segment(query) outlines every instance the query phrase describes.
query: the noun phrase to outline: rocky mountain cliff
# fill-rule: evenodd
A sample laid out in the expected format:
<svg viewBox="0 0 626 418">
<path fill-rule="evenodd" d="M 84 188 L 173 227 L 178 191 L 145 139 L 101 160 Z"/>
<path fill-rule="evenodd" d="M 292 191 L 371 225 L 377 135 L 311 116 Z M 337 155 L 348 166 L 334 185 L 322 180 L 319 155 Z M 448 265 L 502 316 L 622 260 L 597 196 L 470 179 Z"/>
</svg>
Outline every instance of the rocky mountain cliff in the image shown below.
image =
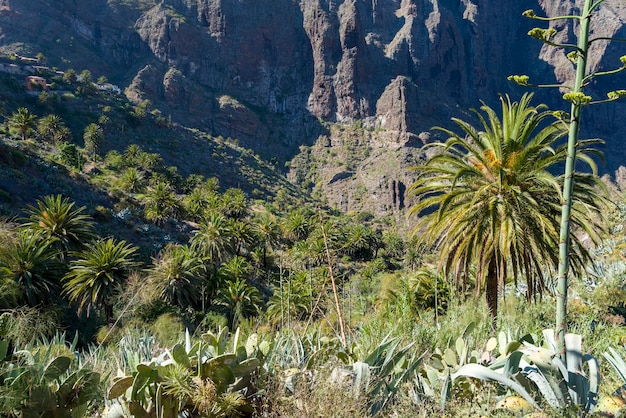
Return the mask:
<svg viewBox="0 0 626 418">
<path fill-rule="evenodd" d="M 218 135 L 235 138 L 265 158 L 289 163 L 289 178 L 327 197 L 330 203 L 343 210 L 371 210 L 380 214 L 396 213 L 406 206 L 406 189 L 412 180 L 407 168 L 420 159 L 418 147 L 429 138 L 432 125 L 445 125 L 451 116 L 467 117 L 466 109 L 480 105 L 479 99 L 495 105 L 498 92 L 519 96 L 524 90 L 507 82 L 507 75 L 523 73 L 540 82 L 566 82 L 572 75 L 572 65 L 561 51 L 545 47 L 525 34 L 538 23 L 520 16 L 523 11 L 532 7 L 539 14 L 568 14 L 584 1 L 525 0 L 521 1 L 469 0 L 301 0 L 0 0 L 0 43 L 5 50 L 32 55 L 42 51 L 50 64 L 62 68 L 88 69 L 125 88 L 125 94 L 133 101 L 151 100 L 152 105 L 176 122 Z M 603 171 L 611 172 L 622 164 L 626 151 L 620 140 L 625 125 L 626 104 L 612 104 L 587 112 L 583 135 L 606 138 L 608 159 Z M 621 0 L 606 0 L 595 21 L 593 36 L 626 38 L 626 4 Z M 611 69 L 620 65 L 619 56 L 626 55 L 626 44 L 596 42 L 590 65 L 597 69 Z M 589 91 L 600 96 L 612 88 L 626 88 L 626 75 L 594 81 Z M 566 108 L 556 91 L 541 93 L 538 98 L 557 108 Z M 559 40 L 572 42 L 572 29 L 554 21 Z"/>
</svg>

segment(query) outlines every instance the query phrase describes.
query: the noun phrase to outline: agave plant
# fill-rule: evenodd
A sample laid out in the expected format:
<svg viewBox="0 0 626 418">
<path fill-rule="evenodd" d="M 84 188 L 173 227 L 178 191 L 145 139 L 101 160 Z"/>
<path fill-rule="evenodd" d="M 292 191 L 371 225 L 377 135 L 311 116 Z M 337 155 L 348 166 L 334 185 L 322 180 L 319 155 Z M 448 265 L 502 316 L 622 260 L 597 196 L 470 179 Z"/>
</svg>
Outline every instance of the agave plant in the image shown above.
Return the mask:
<svg viewBox="0 0 626 418">
<path fill-rule="evenodd" d="M 2 416 L 39 417 L 56 417 L 83 418 L 90 403 L 100 396 L 99 388 L 100 374 L 79 366 L 77 360 L 71 352 L 76 343 L 77 339 L 67 347 L 64 338 L 60 338 L 37 347 L 9 352 L 9 341 L 3 339 L 9 327 L 10 315 L 6 313 L 0 316 L 0 395 L 0 409 Z M 64 351 L 64 355 L 56 355 L 56 351 Z M 62 343 L 62 350 L 57 347 Z"/>
<path fill-rule="evenodd" d="M 582 337 L 576 334 L 566 334 L 565 341 L 568 356 L 565 364 L 559 357 L 553 330 L 543 330 L 545 346 L 536 346 L 529 335 L 518 342 L 511 341 L 506 352 L 498 360 L 486 365 L 476 363 L 466 364 L 450 375 L 450 382 L 463 378 L 474 378 L 498 382 L 519 394 L 534 408 L 539 409 L 545 404 L 559 414 L 567 414 L 573 411 L 584 414 L 590 413 L 597 403 L 600 375 L 597 358 L 582 352 Z M 542 406 L 535 401 L 540 398 Z"/>
</svg>

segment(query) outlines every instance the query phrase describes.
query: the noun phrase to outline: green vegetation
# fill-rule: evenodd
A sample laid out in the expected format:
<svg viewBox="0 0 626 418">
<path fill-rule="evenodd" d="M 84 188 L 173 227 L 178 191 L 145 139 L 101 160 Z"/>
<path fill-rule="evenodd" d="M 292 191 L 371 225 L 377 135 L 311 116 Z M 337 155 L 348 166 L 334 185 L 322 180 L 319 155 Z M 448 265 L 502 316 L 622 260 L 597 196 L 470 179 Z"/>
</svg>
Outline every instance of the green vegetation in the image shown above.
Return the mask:
<svg viewBox="0 0 626 418">
<path fill-rule="evenodd" d="M 566 176 L 553 172 L 567 159 L 567 118 L 556 118 L 542 105 L 531 106 L 529 94 L 516 101 L 503 95 L 501 111 L 484 106 L 474 112 L 479 124 L 454 118 L 457 131 L 441 127 L 448 140 L 427 146 L 438 151 L 418 166 L 419 177 L 412 189 L 418 200 L 411 213 L 420 217 L 413 235 L 368 211 L 343 214 L 308 195 L 312 188 L 321 193 L 321 165 L 336 163 L 337 172 L 355 173 L 364 158 L 376 157 L 361 122 L 328 128 L 343 131 L 337 146 L 328 137 L 312 147 L 303 146 L 294 175 L 301 191 L 255 154 L 240 147 L 236 138 L 222 139 L 176 125 L 149 101 L 134 103 L 95 90 L 90 72 L 69 70 L 53 81 L 71 93 L 24 98 L 19 86 L 0 90 L 5 121 L 0 130 L 0 211 L 7 218 L 0 225 L 0 417 L 163 417 L 304 416 L 309 417 L 412 416 L 581 416 L 626 413 L 622 388 L 626 380 L 626 330 L 625 193 L 608 179 L 601 182 L 594 173 L 595 140 L 577 141 L 578 159 L 591 167 L 591 173 L 576 172 L 570 221 L 574 230 L 569 251 L 576 276 L 571 285 L 569 330 L 564 343 L 569 357 L 562 361 L 554 329 L 554 275 L 558 266 L 559 226 Z M 110 1 L 119 7 L 153 7 L 155 2 Z M 367 188 L 355 184 L 354 199 L 367 200 Z M 549 33 L 533 32 L 549 42 Z"/>
</svg>

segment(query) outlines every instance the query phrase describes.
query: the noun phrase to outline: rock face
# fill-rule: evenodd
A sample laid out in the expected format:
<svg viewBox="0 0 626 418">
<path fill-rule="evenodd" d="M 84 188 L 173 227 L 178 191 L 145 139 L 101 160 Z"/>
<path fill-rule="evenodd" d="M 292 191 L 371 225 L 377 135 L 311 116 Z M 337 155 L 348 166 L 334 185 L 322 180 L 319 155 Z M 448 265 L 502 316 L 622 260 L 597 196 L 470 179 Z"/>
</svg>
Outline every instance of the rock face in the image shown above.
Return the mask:
<svg viewBox="0 0 626 418">
<path fill-rule="evenodd" d="M 392 169 L 385 153 L 399 150 L 417 160 L 417 149 L 429 136 L 425 133 L 434 125 L 446 125 L 451 116 L 467 117 L 466 108 L 480 106 L 480 99 L 496 105 L 498 92 L 519 96 L 524 90 L 505 81 L 509 74 L 527 74 L 539 82 L 568 82 L 572 77 L 572 65 L 562 52 L 542 45 L 525 34 L 532 26 L 543 26 L 520 15 L 527 8 L 552 16 L 580 9 L 584 0 L 536 0 L 524 2 L 487 0 L 165 0 L 106 1 L 96 0 L 0 0 L 0 42 L 6 49 L 33 55 L 41 50 L 57 67 L 87 68 L 126 88 L 129 99 L 150 101 L 173 120 L 219 135 L 234 137 L 266 158 L 291 161 L 302 146 L 328 141 L 343 145 L 346 138 L 327 124 L 359 125 L 368 130 L 367 141 L 372 152 L 362 161 L 361 172 L 347 170 L 333 182 L 323 181 L 317 186 L 343 209 L 361 209 L 340 192 L 359 184 L 385 204 L 375 205 L 379 213 L 396 211 L 401 193 L 398 184 L 410 185 L 410 178 L 390 178 L 406 172 L 404 157 Z M 618 131 L 624 127 L 626 105 L 612 104 L 586 113 L 583 135 L 606 138 L 609 150 L 606 171 L 614 171 L 626 156 Z M 626 37 L 626 4 L 621 0 L 606 0 L 594 20 L 593 37 Z M 625 51 L 623 44 L 594 43 L 590 65 L 597 70 L 615 69 Z M 599 97 L 611 89 L 626 88 L 626 76 L 622 75 L 592 82 L 588 90 Z M 538 98 L 556 108 L 566 108 L 556 91 L 538 93 Z M 571 28 L 559 21 L 550 23 L 558 30 L 557 40 L 573 43 Z M 331 180 L 339 172 L 323 164 L 316 169 L 328 168 Z"/>
</svg>

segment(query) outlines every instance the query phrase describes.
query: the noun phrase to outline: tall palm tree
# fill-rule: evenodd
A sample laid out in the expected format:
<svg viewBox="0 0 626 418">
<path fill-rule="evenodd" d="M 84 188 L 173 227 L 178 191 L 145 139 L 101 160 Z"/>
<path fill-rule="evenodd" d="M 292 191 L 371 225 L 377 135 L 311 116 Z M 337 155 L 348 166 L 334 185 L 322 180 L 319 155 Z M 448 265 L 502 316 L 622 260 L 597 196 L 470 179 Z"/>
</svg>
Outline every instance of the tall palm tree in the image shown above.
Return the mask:
<svg viewBox="0 0 626 418">
<path fill-rule="evenodd" d="M 126 279 L 134 268 L 140 264 L 134 258 L 137 248 L 123 241 L 116 242 L 114 239 L 98 240 L 76 254 L 77 258 L 71 262 L 69 272 L 62 278 L 63 286 L 63 294 L 67 296 L 71 302 L 77 302 L 79 313 L 86 308 L 88 316 L 94 307 L 103 307 L 107 323 L 113 319 L 113 298 L 118 288 Z"/>
<path fill-rule="evenodd" d="M 85 127 L 83 137 L 85 150 L 92 156 L 92 160 L 95 161 L 97 151 L 100 147 L 104 138 L 104 131 L 100 125 L 92 123 Z"/>
<path fill-rule="evenodd" d="M 310 220 L 313 215 L 313 213 L 305 208 L 301 208 L 292 210 L 284 219 L 282 225 L 286 238 L 295 242 L 305 240 L 311 232 L 312 226 Z"/>
<path fill-rule="evenodd" d="M 36 124 L 36 116 L 30 112 L 27 108 L 21 107 L 8 118 L 8 124 L 10 129 L 14 130 L 20 133 L 22 140 L 26 140 L 29 133 L 35 128 Z"/>
<path fill-rule="evenodd" d="M 272 249 L 279 243 L 280 235 L 280 229 L 274 217 L 267 213 L 263 213 L 265 214 L 258 216 L 253 224 L 253 228 L 257 242 L 261 245 L 262 251 L 262 260 L 263 268 L 267 268 L 267 251 Z"/>
<path fill-rule="evenodd" d="M 502 114 L 500 119 L 494 110 L 485 105 L 481 107 L 482 112 L 474 110 L 481 124 L 480 130 L 459 119 L 452 119 L 463 131 L 460 135 L 450 130 L 437 128 L 449 136 L 447 142 L 429 145 L 441 151 L 416 168 L 420 175 L 411 188 L 411 192 L 418 200 L 410 213 L 421 216 L 415 229 L 421 236 L 420 242 L 438 247 L 440 254 L 440 267 L 454 276 L 457 284 L 468 280 L 470 265 L 476 267 L 476 292 L 485 290 L 488 307 L 494 318 L 497 314 L 498 293 L 510 275 L 516 282 L 521 276 L 526 279 L 529 299 L 544 290 L 546 278 L 554 274 L 558 261 L 559 228 L 563 178 L 555 176 L 549 171 L 566 160 L 567 149 L 560 139 L 567 133 L 565 124 L 560 121 L 548 122 L 552 114 L 542 105 L 534 107 L 529 104 L 533 95 L 524 95 L 519 102 L 511 102 L 509 97 L 501 97 Z M 605 199 L 599 180 L 594 174 L 577 173 L 574 195 L 575 206 L 571 218 L 572 225 L 595 239 L 601 228 L 597 208 Z M 581 273 L 590 257 L 587 249 L 573 236 L 572 260 L 574 270 Z M 596 167 L 591 157 L 595 152 L 592 147 L 600 140 L 584 140 L 579 143 L 579 160 L 586 162 L 594 172 Z"/>
<path fill-rule="evenodd" d="M 48 195 L 37 201 L 35 206 L 29 205 L 25 211 L 28 217 L 23 219 L 23 227 L 37 232 L 47 239 L 55 238 L 53 245 L 63 253 L 83 248 L 85 244 L 93 240 L 96 236 L 92 220 L 89 216 L 84 214 L 85 207 L 74 208 L 75 203 L 59 195 Z"/>
<path fill-rule="evenodd" d="M 229 219 L 229 227 L 234 248 L 235 252 L 235 255 L 240 255 L 243 249 L 250 247 L 254 240 L 254 235 L 252 226 L 248 222 L 237 219 Z"/>
<path fill-rule="evenodd" d="M 150 270 L 150 280 L 160 298 L 170 304 L 184 308 L 193 305 L 200 300 L 200 294 L 197 290 L 203 288 L 206 284 L 206 268 L 201 257 L 186 246 L 168 244 L 161 252 L 158 258 L 153 260 L 153 266 Z"/>
</svg>

